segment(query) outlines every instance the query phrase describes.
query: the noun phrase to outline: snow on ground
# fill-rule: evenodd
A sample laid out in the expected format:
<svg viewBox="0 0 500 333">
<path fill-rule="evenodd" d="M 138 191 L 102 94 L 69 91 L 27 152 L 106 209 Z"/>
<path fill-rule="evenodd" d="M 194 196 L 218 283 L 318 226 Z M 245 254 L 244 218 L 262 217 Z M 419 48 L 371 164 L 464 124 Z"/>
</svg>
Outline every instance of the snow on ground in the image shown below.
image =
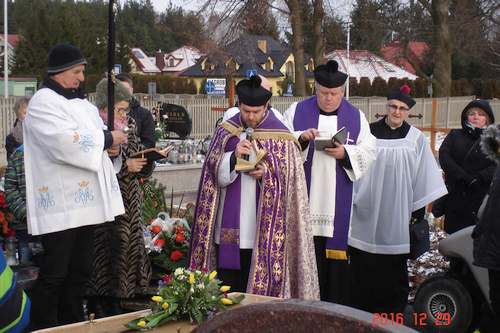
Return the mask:
<svg viewBox="0 0 500 333">
<path fill-rule="evenodd" d="M 408 260 L 408 268 L 410 287 L 409 304 L 414 302 L 415 295 L 418 288 L 427 277 L 438 272 L 446 271 L 449 267 L 449 261 L 446 261 L 443 255 L 438 252 L 438 245 L 439 241 L 448 235 L 442 229 L 442 219 L 434 219 L 432 215 L 428 218 L 430 226 L 430 250 L 415 260 Z"/>
</svg>

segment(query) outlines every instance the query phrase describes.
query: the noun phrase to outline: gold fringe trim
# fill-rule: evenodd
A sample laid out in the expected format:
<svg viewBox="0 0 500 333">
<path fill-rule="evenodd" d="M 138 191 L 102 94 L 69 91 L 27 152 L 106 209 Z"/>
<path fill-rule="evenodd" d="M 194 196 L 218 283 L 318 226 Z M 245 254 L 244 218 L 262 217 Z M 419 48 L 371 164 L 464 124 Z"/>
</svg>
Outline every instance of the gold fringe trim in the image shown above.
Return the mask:
<svg viewBox="0 0 500 333">
<path fill-rule="evenodd" d="M 326 258 L 328 259 L 343 260 L 347 260 L 347 258 L 346 251 L 336 250 L 326 249 Z"/>
</svg>

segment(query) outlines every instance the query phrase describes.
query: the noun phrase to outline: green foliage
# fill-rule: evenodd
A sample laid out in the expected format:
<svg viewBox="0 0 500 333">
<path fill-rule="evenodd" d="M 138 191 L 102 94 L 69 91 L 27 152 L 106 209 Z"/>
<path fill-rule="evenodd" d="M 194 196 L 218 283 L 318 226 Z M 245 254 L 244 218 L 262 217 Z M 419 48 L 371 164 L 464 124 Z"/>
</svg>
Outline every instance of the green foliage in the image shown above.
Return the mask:
<svg viewBox="0 0 500 333">
<path fill-rule="evenodd" d="M 386 96 L 388 86 L 386 81 L 380 77 L 375 77 L 372 84 L 372 95 L 375 96 Z"/>
<path fill-rule="evenodd" d="M 164 276 L 158 296 L 152 297 L 153 302 L 151 302 L 152 314 L 145 317 L 136 319 L 124 325 L 126 327 L 130 329 L 145 329 L 152 328 L 174 319 L 188 319 L 190 322 L 199 324 L 218 313 L 227 310 L 227 305 L 240 303 L 246 296 L 242 294 L 235 297 L 227 295 L 225 291 L 230 288 L 220 286 L 222 281 L 215 278 L 216 272 L 209 274 L 207 270 L 203 268 L 199 270 L 194 267 L 190 269 L 179 268 L 170 276 Z"/>
<path fill-rule="evenodd" d="M 361 77 L 360 80 L 359 84 L 359 88 L 358 95 L 360 96 L 367 97 L 372 96 L 372 89 L 370 81 L 368 77 Z"/>
<path fill-rule="evenodd" d="M 477 78 L 476 78 L 472 80 L 470 86 L 470 91 L 471 95 L 477 96 L 481 96 L 482 94 L 483 86 L 483 82 L 481 79 Z"/>
<path fill-rule="evenodd" d="M 376 54 L 380 54 L 381 46 L 386 38 L 389 34 L 389 30 L 377 22 L 385 22 L 385 15 L 381 13 L 376 1 L 370 0 L 358 0 L 352 10 L 350 19 L 352 23 L 351 32 L 351 43 L 352 49 L 363 50 L 367 50 Z"/>
<path fill-rule="evenodd" d="M 482 96 L 480 96 L 484 99 L 488 99 L 499 98 L 500 96 L 500 89 L 498 80 L 496 79 L 491 78 L 486 80 L 483 89 Z"/>
<path fill-rule="evenodd" d="M 164 40 L 163 48 L 172 51 L 185 45 L 190 45 L 199 48 L 203 46 L 204 39 L 203 34 L 203 25 L 195 13 L 185 11 L 179 6 L 175 6 L 171 3 L 164 13 L 160 14 L 158 28 L 161 33 L 169 37 Z"/>
<path fill-rule="evenodd" d="M 286 93 L 288 85 L 288 84 L 292 84 L 293 88 L 294 91 L 295 89 L 295 85 L 292 77 L 285 77 L 281 83 L 281 90 L 278 91 L 279 95 L 282 96 L 283 96 L 284 93 Z"/>
<path fill-rule="evenodd" d="M 90 93 L 95 93 L 97 85 L 102 78 L 102 76 L 95 74 L 90 74 L 85 76 L 84 86 L 87 92 Z"/>
<path fill-rule="evenodd" d="M 350 96 L 359 96 L 359 86 L 357 81 L 356 78 L 352 77 L 349 77 L 349 92 Z"/>
</svg>

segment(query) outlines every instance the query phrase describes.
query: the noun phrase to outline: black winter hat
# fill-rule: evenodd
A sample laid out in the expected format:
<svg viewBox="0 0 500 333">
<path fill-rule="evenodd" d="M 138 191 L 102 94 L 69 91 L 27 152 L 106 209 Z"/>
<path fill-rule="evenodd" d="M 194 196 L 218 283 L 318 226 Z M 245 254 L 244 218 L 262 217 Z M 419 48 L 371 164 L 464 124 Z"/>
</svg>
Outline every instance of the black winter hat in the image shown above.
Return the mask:
<svg viewBox="0 0 500 333">
<path fill-rule="evenodd" d="M 47 74 L 57 74 L 72 68 L 79 65 L 86 65 L 87 62 L 84 56 L 80 50 L 72 45 L 65 43 L 60 43 L 55 46 L 51 51 L 48 58 L 48 67 Z"/>
<path fill-rule="evenodd" d="M 482 109 L 488 116 L 489 118 L 490 124 L 494 124 L 495 120 L 494 114 L 492 109 L 488 101 L 476 99 L 472 101 L 463 109 L 461 117 L 462 117 L 462 125 L 464 126 L 465 120 L 466 122 L 468 118 L 467 115 L 468 110 L 473 107 L 478 107 Z"/>
<path fill-rule="evenodd" d="M 247 80 L 242 80 L 236 85 L 236 89 L 239 101 L 244 104 L 250 106 L 263 106 L 271 99 L 272 93 L 261 85 L 262 79 L 257 75 L 253 75 Z"/>
<path fill-rule="evenodd" d="M 335 60 L 331 60 L 326 63 L 328 64 L 318 66 L 314 71 L 315 79 L 318 84 L 327 88 L 335 88 L 340 86 L 345 83 L 348 75 L 338 70 L 339 65 Z"/>
<path fill-rule="evenodd" d="M 416 104 L 416 101 L 409 95 L 410 91 L 410 89 L 407 85 L 403 85 L 401 88 L 395 87 L 389 89 L 387 93 L 387 100 L 393 100 L 395 99 L 403 102 L 407 104 L 410 109 Z"/>
</svg>

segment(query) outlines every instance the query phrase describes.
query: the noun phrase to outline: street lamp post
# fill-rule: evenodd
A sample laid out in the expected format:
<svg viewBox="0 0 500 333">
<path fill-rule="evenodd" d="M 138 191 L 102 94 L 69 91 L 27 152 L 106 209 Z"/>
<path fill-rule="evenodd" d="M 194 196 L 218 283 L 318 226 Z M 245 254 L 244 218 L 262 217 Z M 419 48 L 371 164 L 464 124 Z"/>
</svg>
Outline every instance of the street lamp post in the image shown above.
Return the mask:
<svg viewBox="0 0 500 333">
<path fill-rule="evenodd" d="M 349 95 L 350 77 L 349 71 L 350 67 L 350 56 L 349 52 L 350 48 L 350 30 L 351 22 L 347 22 L 347 54 L 346 71 L 347 76 L 346 93 L 346 99 L 349 100 Z"/>
</svg>

